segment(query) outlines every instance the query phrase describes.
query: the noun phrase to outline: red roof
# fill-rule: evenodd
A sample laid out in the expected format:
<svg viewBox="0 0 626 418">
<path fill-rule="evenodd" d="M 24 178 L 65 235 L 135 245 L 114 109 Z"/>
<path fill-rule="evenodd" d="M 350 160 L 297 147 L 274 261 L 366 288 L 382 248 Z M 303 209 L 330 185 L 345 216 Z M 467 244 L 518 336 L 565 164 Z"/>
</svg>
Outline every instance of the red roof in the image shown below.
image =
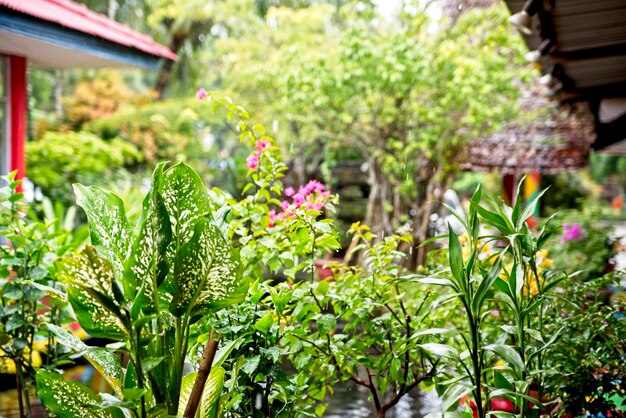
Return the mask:
<svg viewBox="0 0 626 418">
<path fill-rule="evenodd" d="M 104 39 L 122 45 L 137 49 L 152 55 L 174 60 L 178 57 L 166 47 L 155 42 L 150 36 L 134 31 L 129 27 L 91 10 L 84 5 L 68 0 L 0 0 L 0 4 L 17 11 L 40 19 L 55 23 L 68 28 Z"/>
</svg>

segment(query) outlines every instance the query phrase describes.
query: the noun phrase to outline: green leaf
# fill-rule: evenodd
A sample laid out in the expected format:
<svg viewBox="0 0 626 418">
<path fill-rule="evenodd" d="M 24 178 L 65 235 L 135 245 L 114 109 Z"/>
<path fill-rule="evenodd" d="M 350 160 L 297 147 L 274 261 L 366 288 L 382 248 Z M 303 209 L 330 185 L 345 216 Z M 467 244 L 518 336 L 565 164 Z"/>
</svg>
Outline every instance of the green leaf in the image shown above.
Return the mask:
<svg viewBox="0 0 626 418">
<path fill-rule="evenodd" d="M 478 212 L 483 219 L 484 219 L 486 223 L 498 229 L 503 234 L 507 235 L 513 232 L 510 227 L 509 224 L 505 218 L 499 214 L 491 211 L 481 206 L 478 207 Z"/>
<path fill-rule="evenodd" d="M 457 235 L 454 231 L 450 224 L 448 225 L 449 231 L 449 262 L 452 273 L 455 279 L 457 284 L 460 289 L 464 289 L 465 288 L 463 260 L 462 253 L 462 249 L 461 244 Z"/>
<path fill-rule="evenodd" d="M 484 350 L 491 351 L 495 353 L 510 364 L 519 375 L 521 375 L 521 372 L 525 370 L 525 366 L 518 352 L 512 347 L 508 345 L 502 344 L 492 344 L 484 347 Z"/>
<path fill-rule="evenodd" d="M 207 219 L 200 219 L 196 225 L 194 234 L 187 244 L 182 247 L 176 257 L 175 274 L 175 287 L 174 296 L 170 306 L 170 311 L 176 315 L 181 315 L 186 311 L 193 310 L 196 315 L 211 307 L 228 305 L 242 299 L 245 291 L 245 284 L 241 279 L 239 258 L 237 253 L 229 243 L 225 241 L 218 228 Z"/>
<path fill-rule="evenodd" d="M 216 352 L 215 357 L 213 362 L 213 366 L 221 366 L 228 357 L 235 347 L 237 347 L 244 340 L 243 336 L 234 340 L 223 346 Z"/>
<path fill-rule="evenodd" d="M 534 195 L 528 203 L 522 212 L 519 218 L 516 222 L 516 227 L 519 231 L 526 220 L 535 212 L 536 207 L 539 203 L 539 199 L 543 196 L 548 189 L 547 188 Z"/>
<path fill-rule="evenodd" d="M 219 367 L 212 367 L 210 374 L 207 380 L 203 391 L 199 413 L 199 418 L 216 418 L 219 407 L 219 402 L 222 392 L 224 384 L 225 369 Z"/>
<path fill-rule="evenodd" d="M 211 208 L 207 190 L 198 174 L 190 167 L 182 162 L 171 167 L 164 172 L 161 193 L 163 201 L 169 215 L 173 235 L 179 243 L 184 244 L 188 242 L 194 233 L 194 227 L 199 219 L 209 215 Z"/>
<path fill-rule="evenodd" d="M 152 188 L 145 198 L 143 204 L 142 221 L 140 229 L 132 245 L 129 257 L 125 264 L 124 285 L 125 294 L 128 299 L 134 300 L 138 289 L 143 289 L 143 295 L 137 301 L 145 312 L 151 312 L 156 309 L 155 304 L 159 302 L 155 296 L 155 292 L 158 287 L 167 277 L 169 266 L 167 259 L 167 249 L 172 237 L 170 219 L 160 191 L 160 187 L 162 180 L 164 163 L 160 163 L 155 169 L 152 178 Z"/>
<path fill-rule="evenodd" d="M 459 384 L 449 386 L 444 393 L 442 397 L 442 405 L 441 410 L 445 412 L 449 411 L 452 407 L 456 405 L 459 400 L 464 396 L 468 394 L 472 391 L 472 386 L 462 383 L 457 383 Z"/>
<path fill-rule="evenodd" d="M 122 200 L 114 194 L 95 186 L 87 187 L 80 184 L 74 184 L 74 189 L 77 204 L 82 207 L 87 215 L 92 243 L 104 258 L 108 259 L 112 266 L 116 278 L 121 279 L 124 269 L 124 265 L 128 256 L 131 239 L 131 229 L 125 214 L 124 206 Z"/>
<path fill-rule="evenodd" d="M 99 410 L 89 406 L 101 402 L 101 398 L 83 384 L 77 381 L 65 381 L 61 375 L 43 370 L 39 370 L 36 376 L 37 395 L 48 409 L 60 418 L 113 418 L 112 414 L 107 410 Z"/>
<path fill-rule="evenodd" d="M 110 385 L 119 397 L 122 397 L 122 388 L 123 372 L 119 358 L 113 353 L 105 349 L 97 347 L 91 347 L 85 344 L 70 332 L 62 328 L 52 324 L 47 324 L 47 327 L 56 338 L 58 343 L 75 352 L 82 352 L 84 357 L 86 358 Z"/>
<path fill-rule="evenodd" d="M 271 328 L 273 324 L 273 317 L 272 313 L 268 313 L 256 322 L 252 327 L 263 334 L 267 334 Z"/>
<path fill-rule="evenodd" d="M 68 298 L 81 326 L 92 336 L 117 340 L 124 340 L 127 336 L 126 329 L 121 318 L 120 308 L 109 296 L 113 294 L 113 289 L 116 285 L 113 270 L 110 263 L 96 254 L 94 248 L 88 246 L 72 257 L 64 257 L 57 261 L 60 279 L 68 285 Z"/>
<path fill-rule="evenodd" d="M 472 309 L 474 313 L 474 316 L 479 316 L 483 305 L 486 298 L 494 283 L 499 276 L 501 268 L 501 262 L 505 251 L 502 251 L 486 275 L 483 275 L 483 278 L 477 289 L 472 302 Z"/>
<path fill-rule="evenodd" d="M 320 336 L 324 336 L 334 329 L 337 323 L 336 317 L 331 314 L 322 314 L 317 320 L 318 331 Z"/>
<path fill-rule="evenodd" d="M 459 353 L 455 348 L 448 345 L 436 343 L 425 343 L 426 344 L 417 345 L 424 350 L 430 353 L 440 357 L 446 357 L 454 359 L 459 359 Z"/>
<path fill-rule="evenodd" d="M 504 389 L 512 391 L 516 391 L 512 383 L 507 379 L 498 371 L 496 371 L 498 370 L 494 371 L 494 379 L 495 387 L 498 389 Z"/>
</svg>

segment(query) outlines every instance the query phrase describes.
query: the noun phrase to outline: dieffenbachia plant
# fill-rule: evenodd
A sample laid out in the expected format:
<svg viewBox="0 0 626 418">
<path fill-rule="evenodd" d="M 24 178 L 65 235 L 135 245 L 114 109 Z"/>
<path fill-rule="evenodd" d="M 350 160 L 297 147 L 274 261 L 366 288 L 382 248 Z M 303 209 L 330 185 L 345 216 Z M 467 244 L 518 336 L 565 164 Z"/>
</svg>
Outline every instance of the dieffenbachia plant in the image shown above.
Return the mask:
<svg viewBox="0 0 626 418">
<path fill-rule="evenodd" d="M 75 256 L 58 260 L 61 277 L 67 286 L 68 297 L 80 324 L 91 336 L 119 341 L 109 349 L 93 348 L 71 338 L 58 327 L 50 327 L 60 342 L 74 352 L 84 354 L 111 386 L 116 396 L 96 394 L 74 382 L 67 382 L 55 373 L 40 372 L 37 377 L 38 393 L 45 405 L 60 417 L 168 416 L 180 413 L 193 380 L 183 375 L 190 325 L 211 311 L 236 302 L 243 297 L 247 287 L 241 278 L 238 255 L 223 232 L 224 213 L 214 209 L 206 188 L 197 173 L 182 162 L 167 169 L 160 163 L 154 171 L 151 189 L 144 200 L 141 219 L 134 228 L 127 219 L 121 199 L 112 193 L 96 187 L 75 186 L 77 202 L 87 213 L 93 247 L 87 247 Z M 211 399 L 221 392 L 223 373 L 219 368 L 220 358 L 218 353 L 202 399 L 201 410 L 211 411 Z M 128 355 L 128 366 L 123 370 L 118 357 L 111 352 L 115 350 Z"/>
</svg>

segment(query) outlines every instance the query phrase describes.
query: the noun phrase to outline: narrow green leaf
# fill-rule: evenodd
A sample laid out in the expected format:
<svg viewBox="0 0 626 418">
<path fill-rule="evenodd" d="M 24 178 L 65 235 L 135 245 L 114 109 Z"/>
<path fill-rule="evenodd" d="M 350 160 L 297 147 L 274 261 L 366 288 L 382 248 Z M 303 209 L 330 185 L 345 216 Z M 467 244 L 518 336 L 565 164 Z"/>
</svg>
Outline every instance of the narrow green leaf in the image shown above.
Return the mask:
<svg viewBox="0 0 626 418">
<path fill-rule="evenodd" d="M 493 352 L 500 356 L 504 360 L 508 362 L 514 369 L 518 375 L 521 375 L 521 372 L 525 370 L 525 366 L 518 352 L 512 347 L 508 345 L 502 344 L 492 344 L 484 347 L 484 350 Z"/>
<path fill-rule="evenodd" d="M 465 289 L 465 279 L 463 263 L 462 250 L 461 244 L 457 235 L 454 231 L 450 224 L 448 225 L 449 233 L 449 262 L 451 270 L 457 284 L 460 289 Z"/>
<path fill-rule="evenodd" d="M 472 308 L 475 317 L 479 316 L 484 302 L 496 279 L 498 279 L 501 269 L 501 264 L 502 258 L 506 251 L 502 251 L 486 275 L 482 275 L 482 279 L 477 289 L 472 302 Z"/>
</svg>

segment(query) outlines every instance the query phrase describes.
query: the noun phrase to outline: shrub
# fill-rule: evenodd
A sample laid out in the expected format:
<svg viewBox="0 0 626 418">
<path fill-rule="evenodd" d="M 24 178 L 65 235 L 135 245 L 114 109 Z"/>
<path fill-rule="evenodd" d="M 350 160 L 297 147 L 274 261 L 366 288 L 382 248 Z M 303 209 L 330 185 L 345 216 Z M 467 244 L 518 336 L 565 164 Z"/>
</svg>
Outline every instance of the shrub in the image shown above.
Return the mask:
<svg viewBox="0 0 626 418">
<path fill-rule="evenodd" d="M 26 149 L 28 172 L 28 176 L 45 194 L 53 199 L 67 202 L 71 192 L 71 183 L 78 181 L 87 181 L 93 183 L 102 184 L 125 167 L 136 164 L 142 158 L 136 147 L 120 139 L 115 138 L 106 141 L 91 133 L 85 132 L 47 132 L 41 139 L 26 143 Z"/>
</svg>

